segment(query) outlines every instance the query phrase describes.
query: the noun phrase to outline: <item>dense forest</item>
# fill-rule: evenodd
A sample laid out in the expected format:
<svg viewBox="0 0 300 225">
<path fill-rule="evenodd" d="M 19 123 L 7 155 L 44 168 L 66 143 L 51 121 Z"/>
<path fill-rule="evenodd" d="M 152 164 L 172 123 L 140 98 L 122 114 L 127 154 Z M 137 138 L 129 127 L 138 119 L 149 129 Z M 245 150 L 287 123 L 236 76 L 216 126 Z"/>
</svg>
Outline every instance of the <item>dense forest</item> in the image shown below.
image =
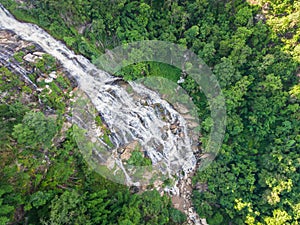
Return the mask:
<svg viewBox="0 0 300 225">
<path fill-rule="evenodd" d="M 193 179 L 195 185 L 202 188 L 193 191 L 193 204 L 200 217 L 207 219 L 208 224 L 296 225 L 300 223 L 300 83 L 300 2 L 295 0 L 225 0 L 168 0 L 164 1 L 154 0 L 131 1 L 125 0 L 64 0 L 27 0 L 21 1 L 1 0 L 2 4 L 20 20 L 37 24 L 78 53 L 97 63 L 97 58 L 107 50 L 124 43 L 141 40 L 161 40 L 176 43 L 190 49 L 205 61 L 217 77 L 226 99 L 227 117 L 227 129 L 223 144 L 216 159 L 206 170 L 197 172 Z M 38 97 L 14 74 L 2 66 L 0 70 L 0 93 L 1 97 L 0 108 L 0 158 L 0 224 L 183 224 L 186 216 L 171 206 L 170 199 L 166 196 L 161 197 L 157 191 L 148 191 L 141 194 L 134 194 L 134 190 L 110 182 L 88 168 L 78 150 L 71 130 L 62 126 L 68 103 L 68 94 L 60 90 L 71 88 L 71 81 L 61 76 L 54 93 L 42 95 L 43 105 L 23 103 L 30 98 L 36 103 Z M 117 75 L 129 81 L 146 76 L 179 77 L 181 72 L 168 65 L 150 62 L 141 62 L 122 69 Z M 196 103 L 201 121 L 201 142 L 205 145 L 210 126 L 210 113 L 208 104 L 192 78 L 188 77 L 182 85 Z M 39 70 L 50 71 L 60 65 L 50 56 L 45 56 L 37 66 Z M 47 105 L 55 110 L 55 116 L 47 116 Z M 15 59 L 22 61 L 22 53 L 15 54 Z"/>
</svg>

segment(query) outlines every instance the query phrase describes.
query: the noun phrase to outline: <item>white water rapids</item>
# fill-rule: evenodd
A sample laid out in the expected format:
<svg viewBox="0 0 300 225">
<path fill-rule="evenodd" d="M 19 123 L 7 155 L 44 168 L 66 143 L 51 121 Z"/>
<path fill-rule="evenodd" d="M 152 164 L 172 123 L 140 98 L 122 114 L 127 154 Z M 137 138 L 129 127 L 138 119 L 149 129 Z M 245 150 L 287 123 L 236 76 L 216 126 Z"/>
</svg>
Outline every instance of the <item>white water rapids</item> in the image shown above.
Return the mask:
<svg viewBox="0 0 300 225">
<path fill-rule="evenodd" d="M 45 31 L 34 24 L 19 22 L 0 4 L 0 29 L 5 29 L 13 31 L 23 39 L 37 44 L 42 47 L 44 51 L 56 58 L 63 66 L 77 81 L 80 89 L 84 91 L 89 97 L 111 132 L 110 139 L 116 149 L 134 141 L 138 141 L 154 165 L 160 162 L 165 162 L 166 168 L 168 174 L 176 174 L 180 169 L 187 174 L 195 168 L 196 164 L 196 160 L 192 148 L 193 142 L 188 132 L 189 128 L 186 119 L 179 113 L 166 101 L 161 98 L 159 94 L 139 84 L 132 82 L 128 82 L 135 94 L 130 93 L 123 87 L 114 81 L 118 80 L 109 74 L 96 68 L 89 60 L 82 56 L 76 54 L 65 46 L 65 44 L 55 39 Z M 121 160 L 117 160 L 117 163 L 126 176 L 127 180 L 127 184 L 137 184 L 130 180 L 130 176 L 123 167 Z M 180 134 L 172 132 L 170 126 L 176 124 L 176 129 L 180 127 Z M 85 124 L 80 124 L 80 118 L 77 118 L 79 125 L 86 129 Z"/>
</svg>

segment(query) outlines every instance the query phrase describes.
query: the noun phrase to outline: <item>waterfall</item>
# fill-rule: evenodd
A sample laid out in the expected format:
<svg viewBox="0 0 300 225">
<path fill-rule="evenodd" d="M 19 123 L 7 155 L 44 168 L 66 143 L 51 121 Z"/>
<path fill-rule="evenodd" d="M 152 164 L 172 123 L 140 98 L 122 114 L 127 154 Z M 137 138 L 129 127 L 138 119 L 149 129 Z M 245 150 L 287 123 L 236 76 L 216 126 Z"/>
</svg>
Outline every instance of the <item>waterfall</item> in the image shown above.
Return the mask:
<svg viewBox="0 0 300 225">
<path fill-rule="evenodd" d="M 196 160 L 192 148 L 193 142 L 189 132 L 188 121 L 179 113 L 166 100 L 162 99 L 158 93 L 147 88 L 141 84 L 133 82 L 128 82 L 125 86 L 130 86 L 132 91 L 130 94 L 126 88 L 116 82 L 118 79 L 104 71 L 98 69 L 89 60 L 82 56 L 76 54 L 71 50 L 66 47 L 64 43 L 55 39 L 44 30 L 33 24 L 20 22 L 18 21 L 0 4 L 0 29 L 4 29 L 11 30 L 25 40 L 36 43 L 47 53 L 55 57 L 70 74 L 76 79 L 80 89 L 90 98 L 93 104 L 103 119 L 111 133 L 109 137 L 115 148 L 119 148 L 133 141 L 138 141 L 147 155 L 151 160 L 154 165 L 164 161 L 166 171 L 170 174 L 183 170 L 187 174 L 196 167 Z M 8 65 L 7 58 L 7 52 L 0 51 L 0 59 Z M 180 133 L 172 132 L 169 127 L 174 124 L 180 128 Z M 26 73 L 16 66 L 13 70 L 17 70 L 26 77 Z M 86 126 L 81 121 L 81 126 Z M 123 165 L 118 166 L 123 169 Z"/>
</svg>

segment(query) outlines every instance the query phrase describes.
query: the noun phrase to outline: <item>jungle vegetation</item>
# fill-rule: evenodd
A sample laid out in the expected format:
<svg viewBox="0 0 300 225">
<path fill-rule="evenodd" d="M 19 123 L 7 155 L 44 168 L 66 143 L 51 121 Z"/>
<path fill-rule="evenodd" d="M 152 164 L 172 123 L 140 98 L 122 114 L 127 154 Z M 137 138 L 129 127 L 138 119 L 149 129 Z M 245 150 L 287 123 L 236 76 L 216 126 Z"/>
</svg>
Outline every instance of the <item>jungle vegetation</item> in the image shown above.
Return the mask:
<svg viewBox="0 0 300 225">
<path fill-rule="evenodd" d="M 208 169 L 198 172 L 193 180 L 194 184 L 204 184 L 208 187 L 204 190 L 194 190 L 193 195 L 194 206 L 201 217 L 206 218 L 209 224 L 296 225 L 300 223 L 300 89 L 299 81 L 300 71 L 300 2 L 295 0 L 255 0 L 251 1 L 239 0 L 168 0 L 164 1 L 154 0 L 131 1 L 127 0 L 26 0 L 22 4 L 9 0 L 1 1 L 18 19 L 38 24 L 58 39 L 62 40 L 73 50 L 95 62 L 105 51 L 121 44 L 141 40 L 161 40 L 180 44 L 192 50 L 207 63 L 217 77 L 225 95 L 228 120 L 225 139 L 216 159 Z M 46 130 L 52 138 L 60 132 L 59 122 L 47 117 L 42 113 L 32 111 L 33 108 L 19 103 L 15 95 L 13 99 L 1 100 L 0 111 L 1 134 L 0 139 L 1 158 L 0 181 L 0 224 L 6 224 L 9 220 L 13 224 L 51 224 L 177 224 L 184 222 L 184 216 L 170 206 L 170 200 L 166 197 L 160 197 L 157 192 L 146 192 L 141 195 L 131 194 L 128 188 L 111 183 L 88 169 L 78 151 L 71 132 L 67 133 L 64 141 L 58 146 L 52 146 L 49 139 L 36 137 Z M 179 77 L 182 72 L 168 65 L 150 62 L 142 62 L 124 68 L 118 75 L 128 80 L 149 76 Z M 205 145 L 209 128 L 209 108 L 204 96 L 190 77 L 181 85 L 196 102 L 201 120 L 201 142 Z M 15 76 L 5 69 L 1 68 L 1 91 L 20 94 L 14 87 L 25 85 L 12 78 L 16 85 L 5 81 L 4 77 Z M 28 119 L 44 121 L 48 128 L 34 123 L 27 123 Z M 50 165 L 44 162 L 45 153 L 49 157 Z"/>
</svg>

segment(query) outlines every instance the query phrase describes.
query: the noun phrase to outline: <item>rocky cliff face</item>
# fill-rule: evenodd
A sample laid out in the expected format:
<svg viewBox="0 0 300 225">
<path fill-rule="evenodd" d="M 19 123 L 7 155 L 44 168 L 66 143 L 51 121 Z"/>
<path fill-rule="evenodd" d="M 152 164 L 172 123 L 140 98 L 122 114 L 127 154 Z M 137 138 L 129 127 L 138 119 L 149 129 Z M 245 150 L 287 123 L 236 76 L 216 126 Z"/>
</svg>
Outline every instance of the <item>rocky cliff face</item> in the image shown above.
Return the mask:
<svg viewBox="0 0 300 225">
<path fill-rule="evenodd" d="M 51 72 L 51 65 L 47 65 L 47 62 L 45 62 L 47 55 L 43 49 L 38 44 L 24 40 L 12 31 L 8 30 L 0 30 L 0 65 L 6 67 L 13 72 L 17 74 L 28 84 L 34 89 L 37 89 L 37 83 L 41 83 L 43 81 L 46 83 L 50 83 L 54 80 L 58 78 L 57 72 L 71 81 L 71 87 L 74 88 L 77 86 L 76 80 L 71 77 L 66 70 L 64 70 L 61 64 L 54 59 L 53 64 L 55 67 Z M 32 75 L 30 79 L 29 75 Z M 35 76 L 33 80 L 33 75 Z"/>
</svg>

